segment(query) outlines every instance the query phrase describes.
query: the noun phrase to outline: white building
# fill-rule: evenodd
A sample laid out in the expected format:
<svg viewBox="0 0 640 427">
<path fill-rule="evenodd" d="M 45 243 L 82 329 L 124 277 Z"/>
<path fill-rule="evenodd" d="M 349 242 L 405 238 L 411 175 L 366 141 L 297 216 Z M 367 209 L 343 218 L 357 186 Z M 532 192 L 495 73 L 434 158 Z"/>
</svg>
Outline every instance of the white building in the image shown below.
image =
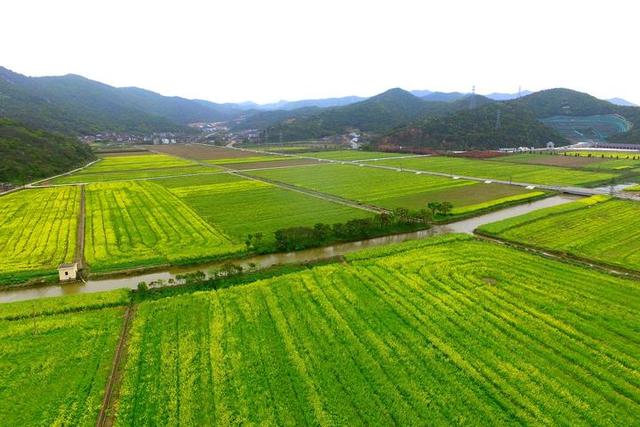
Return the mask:
<svg viewBox="0 0 640 427">
<path fill-rule="evenodd" d="M 77 276 L 78 268 L 78 264 L 74 262 L 75 263 L 69 263 L 61 264 L 58 268 L 59 276 L 59 280 L 62 281 L 76 280 Z"/>
</svg>

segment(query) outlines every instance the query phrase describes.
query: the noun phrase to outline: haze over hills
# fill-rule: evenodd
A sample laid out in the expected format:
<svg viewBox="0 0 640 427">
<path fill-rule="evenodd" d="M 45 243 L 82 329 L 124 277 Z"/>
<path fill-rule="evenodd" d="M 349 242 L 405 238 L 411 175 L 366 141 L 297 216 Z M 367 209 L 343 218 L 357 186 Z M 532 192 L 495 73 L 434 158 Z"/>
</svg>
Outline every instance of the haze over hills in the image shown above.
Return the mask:
<svg viewBox="0 0 640 427">
<path fill-rule="evenodd" d="M 342 134 L 355 130 L 370 134 L 373 138 L 384 135 L 387 141 L 402 143 L 401 135 L 412 134 L 411 141 L 416 144 L 416 136 L 406 129 L 420 129 L 425 136 L 424 144 L 442 146 L 442 142 L 434 143 L 434 135 L 439 135 L 447 141 L 459 141 L 462 147 L 470 147 L 470 142 L 477 141 L 484 147 L 489 144 L 482 139 L 492 134 L 486 126 L 490 120 L 481 116 L 486 111 L 479 108 L 492 103 L 512 103 L 522 108 L 504 107 L 504 122 L 519 117 L 530 132 L 524 132 L 525 139 L 514 135 L 509 144 L 540 145 L 548 135 L 538 131 L 538 124 L 530 123 L 531 116 L 538 120 L 558 116 L 562 117 L 616 115 L 630 126 L 608 133 L 588 132 L 584 135 L 605 135 L 610 141 L 640 143 L 640 107 L 619 105 L 585 94 L 565 89 L 554 89 L 531 93 L 523 90 L 520 94 L 496 93 L 485 96 L 456 92 L 440 92 L 428 90 L 415 90 L 411 92 L 396 88 L 368 98 L 353 96 L 280 102 L 261 105 L 251 103 L 233 104 L 220 104 L 203 100 L 164 96 L 151 91 L 134 87 L 117 88 L 73 74 L 55 77 L 28 77 L 0 67 L 0 117 L 15 120 L 25 126 L 74 135 L 94 134 L 106 131 L 145 134 L 159 132 L 195 133 L 186 125 L 195 122 L 227 122 L 232 130 L 255 129 L 263 133 L 270 141 L 310 139 Z M 573 130 L 561 119 L 546 123 L 570 138 Z M 479 125 L 474 125 L 464 110 L 479 109 Z M 466 130 L 483 134 L 483 138 L 461 136 Z M 508 129 L 520 132 L 522 128 L 506 124 L 503 136 Z M 505 137 L 496 139 L 495 145 L 507 142 Z M 444 125 L 451 126 L 450 136 L 443 129 Z M 430 132 L 437 122 L 438 131 Z M 625 104 L 624 100 L 617 99 L 617 104 Z"/>
</svg>

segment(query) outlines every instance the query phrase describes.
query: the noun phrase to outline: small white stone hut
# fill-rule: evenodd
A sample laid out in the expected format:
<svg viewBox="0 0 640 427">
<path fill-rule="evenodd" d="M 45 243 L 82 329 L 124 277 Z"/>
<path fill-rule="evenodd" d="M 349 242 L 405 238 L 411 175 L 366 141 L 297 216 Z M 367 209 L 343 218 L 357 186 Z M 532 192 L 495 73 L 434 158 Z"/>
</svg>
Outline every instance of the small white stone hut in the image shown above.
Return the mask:
<svg viewBox="0 0 640 427">
<path fill-rule="evenodd" d="M 62 281 L 76 280 L 78 271 L 78 264 L 74 262 L 75 263 L 67 263 L 61 264 L 58 268 L 59 276 L 59 280 Z"/>
</svg>

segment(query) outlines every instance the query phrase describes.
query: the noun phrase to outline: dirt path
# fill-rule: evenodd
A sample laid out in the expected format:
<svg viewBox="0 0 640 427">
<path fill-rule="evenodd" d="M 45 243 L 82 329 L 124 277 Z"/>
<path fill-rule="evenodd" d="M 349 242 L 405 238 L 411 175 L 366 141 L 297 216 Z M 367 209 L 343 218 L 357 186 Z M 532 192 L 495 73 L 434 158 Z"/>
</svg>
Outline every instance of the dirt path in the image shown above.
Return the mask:
<svg viewBox="0 0 640 427">
<path fill-rule="evenodd" d="M 355 201 L 330 194 L 320 192 L 270 179 L 250 175 L 234 169 L 231 173 L 241 177 L 270 184 L 290 191 L 294 191 L 300 193 L 327 201 L 340 204 L 358 209 L 376 213 L 386 213 L 390 212 L 389 210 L 376 206 L 365 204 L 361 204 Z"/>
<path fill-rule="evenodd" d="M 76 237 L 76 247 L 75 251 L 74 260 L 78 265 L 78 269 L 82 269 L 84 265 L 84 254 L 85 232 L 85 215 L 86 211 L 85 206 L 85 184 L 80 186 L 81 191 L 80 198 L 80 208 L 78 217 Z"/>
<path fill-rule="evenodd" d="M 126 310 L 119 340 L 116 348 L 110 373 L 106 384 L 104 396 L 100 412 L 97 419 L 96 427 L 111 426 L 114 420 L 113 408 L 114 396 L 114 391 L 117 391 L 121 378 L 122 365 L 121 367 L 123 353 L 125 352 L 131 325 L 131 319 L 133 318 L 135 309 L 132 305 L 129 305 Z"/>
</svg>

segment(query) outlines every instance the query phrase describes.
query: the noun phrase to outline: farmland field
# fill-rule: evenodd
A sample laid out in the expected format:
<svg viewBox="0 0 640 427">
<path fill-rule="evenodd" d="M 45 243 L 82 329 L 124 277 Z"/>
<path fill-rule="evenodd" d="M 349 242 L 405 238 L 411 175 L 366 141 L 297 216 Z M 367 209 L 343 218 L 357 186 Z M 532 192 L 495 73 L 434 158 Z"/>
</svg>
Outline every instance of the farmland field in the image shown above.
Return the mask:
<svg viewBox="0 0 640 427">
<path fill-rule="evenodd" d="M 266 240 L 272 238 L 275 230 L 296 226 L 311 226 L 320 222 L 327 224 L 342 222 L 355 218 L 369 217 L 372 213 L 279 188 L 272 185 L 228 174 L 203 177 L 189 177 L 169 179 L 157 181 L 190 207 L 212 225 L 221 229 L 236 242 L 243 242 L 248 234 L 262 232 Z"/>
<path fill-rule="evenodd" d="M 225 164 L 218 164 L 222 167 L 235 170 L 248 170 L 253 169 L 276 168 L 289 167 L 294 166 L 313 165 L 322 164 L 319 160 L 307 158 L 299 158 L 287 157 L 283 159 L 255 160 L 257 161 L 243 161 L 238 163 L 225 161 Z"/>
<path fill-rule="evenodd" d="M 604 196 L 595 196 L 564 205 L 537 211 L 518 217 L 508 219 L 480 227 L 480 231 L 500 238 L 546 249 L 567 253 L 571 255 L 634 270 L 640 270 L 640 203 L 626 200 L 610 199 Z"/>
<path fill-rule="evenodd" d="M 340 151 L 314 152 L 305 154 L 305 156 L 316 158 L 334 160 L 353 161 L 383 158 L 406 157 L 406 154 L 383 152 L 373 152 L 353 150 L 342 150 Z M 419 157 L 416 154 L 414 157 Z"/>
<path fill-rule="evenodd" d="M 376 164 L 419 170 L 498 180 L 538 184 L 555 185 L 581 185 L 608 180 L 616 176 L 614 173 L 586 171 L 539 165 L 513 164 L 504 161 L 488 160 L 479 160 L 439 156 L 437 157 L 426 157 L 403 159 L 393 159 L 378 161 Z"/>
<path fill-rule="evenodd" d="M 201 160 L 212 160 L 235 159 L 237 161 L 240 159 L 261 156 L 261 154 L 251 151 L 244 151 L 239 149 L 225 148 L 211 145 L 193 144 L 179 144 L 177 145 L 172 145 L 154 146 L 154 150 L 171 155 L 188 159 Z M 271 155 L 264 153 L 265 158 Z"/>
<path fill-rule="evenodd" d="M 211 173 L 222 171 L 217 167 L 200 165 L 196 162 L 162 154 L 141 154 L 137 153 L 133 155 L 104 157 L 96 163 L 84 169 L 70 175 L 62 176 L 49 181 L 50 184 L 62 184 L 85 183 L 109 181 L 118 181 L 132 179 L 138 179 L 190 174 Z"/>
<path fill-rule="evenodd" d="M 163 187 L 152 182 L 151 181 L 93 184 L 87 185 L 86 218 L 86 241 L 85 256 L 93 271 L 174 263 L 193 262 L 240 251 L 241 247 L 232 243 L 222 231 L 208 224 L 191 209 Z"/>
<path fill-rule="evenodd" d="M 453 423 L 476 425 L 539 424 L 564 425 L 634 425 L 640 412 L 640 350 L 636 318 L 640 317 L 640 289 L 636 283 L 463 236 L 450 236 L 370 250 L 347 257 L 347 263 L 333 264 L 215 292 L 201 292 L 140 303 L 133 325 L 115 424 L 120 425 L 413 425 L 447 425 Z"/>
<path fill-rule="evenodd" d="M 94 426 L 100 408 L 105 387 L 122 322 L 124 308 L 118 307 L 84 312 L 35 317 L 18 320 L 0 320 L 0 407 L 0 418 L 5 426 L 57 425 Z M 30 302 L 30 306 L 39 304 Z"/>
<path fill-rule="evenodd" d="M 75 187 L 24 190 L 0 198 L 0 284 L 24 281 L 31 277 L 56 274 L 56 269 L 60 263 L 73 261 L 76 242 L 77 222 L 79 208 L 80 190 Z"/>
<path fill-rule="evenodd" d="M 401 173 L 388 170 L 351 165 L 327 164 L 309 168 L 293 168 L 258 171 L 251 171 L 252 175 L 263 177 L 330 194 L 387 208 L 395 208 L 400 207 L 412 209 L 425 208 L 429 201 L 449 201 L 457 208 L 519 194 L 528 193 L 524 188 L 495 184 L 487 185 L 469 181 L 409 173 Z"/>
<path fill-rule="evenodd" d="M 595 163 L 603 162 L 604 160 L 598 157 L 574 156 L 559 154 L 555 155 L 549 154 L 512 154 L 492 159 L 493 160 L 511 163 L 532 164 L 551 166 L 556 166 L 573 168 L 577 168 L 591 165 Z"/>
<path fill-rule="evenodd" d="M 633 151 L 593 150 L 576 150 L 572 151 L 568 151 L 566 152 L 569 157 L 575 155 L 583 157 L 595 157 L 617 159 L 640 160 L 640 151 Z"/>
<path fill-rule="evenodd" d="M 181 167 L 170 167 L 158 169 L 142 169 L 140 170 L 104 172 L 88 172 L 83 171 L 69 175 L 56 178 L 48 183 L 59 185 L 58 184 L 92 183 L 114 181 L 119 181 L 176 176 L 184 175 L 203 174 L 219 173 L 223 170 L 217 168 L 198 165 L 193 166 Z"/>
<path fill-rule="evenodd" d="M 176 167 L 183 167 L 196 165 L 196 163 L 191 161 L 182 159 L 175 157 L 162 154 L 150 154 L 119 156 L 111 156 L 105 157 L 84 171 L 94 173 L 105 172 L 128 171 L 146 169 L 154 169 Z"/>
<path fill-rule="evenodd" d="M 237 157 L 225 158 L 210 160 L 203 160 L 208 164 L 218 165 L 237 164 L 249 163 L 262 162 L 273 162 L 283 160 L 287 160 L 290 158 L 285 156 L 271 155 L 261 155 L 253 152 L 251 156 L 243 157 Z"/>
</svg>

